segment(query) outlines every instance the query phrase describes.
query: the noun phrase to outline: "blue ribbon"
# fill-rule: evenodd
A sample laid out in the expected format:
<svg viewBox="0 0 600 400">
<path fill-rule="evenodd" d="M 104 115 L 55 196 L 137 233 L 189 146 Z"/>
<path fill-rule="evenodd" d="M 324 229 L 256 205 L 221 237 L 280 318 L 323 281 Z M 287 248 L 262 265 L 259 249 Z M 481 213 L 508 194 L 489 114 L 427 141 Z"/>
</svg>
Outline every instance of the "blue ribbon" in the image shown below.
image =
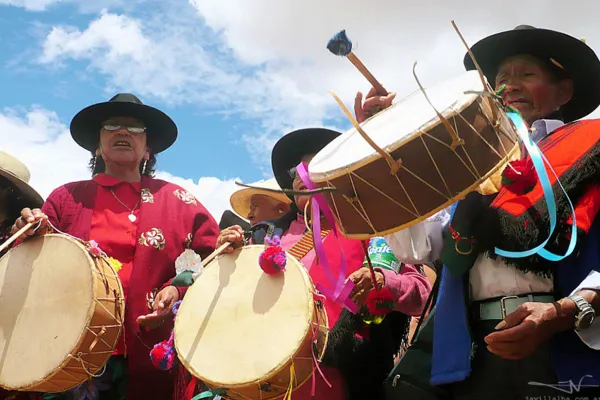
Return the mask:
<svg viewBox="0 0 600 400">
<path fill-rule="evenodd" d="M 507 258 L 524 258 L 536 254 L 550 261 L 559 261 L 569 256 L 574 250 L 577 240 L 577 232 L 575 212 L 573 205 L 558 177 L 541 151 L 531 138 L 527 126 L 518 112 L 508 112 L 507 114 L 511 119 L 515 125 L 518 134 L 521 140 L 524 144 L 530 156 L 544 193 L 544 198 L 547 205 L 550 222 L 550 230 L 547 239 L 537 246 L 532 249 L 525 251 L 512 252 L 495 248 L 495 253 L 500 256 Z M 570 241 L 567 251 L 564 255 L 558 255 L 548 251 L 544 248 L 549 241 L 556 227 L 557 221 L 557 215 L 556 204 L 551 184 L 545 167 L 544 162 L 548 165 L 550 170 L 557 180 L 558 184 L 565 195 L 570 206 L 572 219 L 572 229 Z"/>
<path fill-rule="evenodd" d="M 220 396 L 226 393 L 226 389 L 220 389 L 208 390 L 201 393 L 192 398 L 192 400 L 209 399 L 209 398 L 213 399 L 217 396 Z"/>
</svg>

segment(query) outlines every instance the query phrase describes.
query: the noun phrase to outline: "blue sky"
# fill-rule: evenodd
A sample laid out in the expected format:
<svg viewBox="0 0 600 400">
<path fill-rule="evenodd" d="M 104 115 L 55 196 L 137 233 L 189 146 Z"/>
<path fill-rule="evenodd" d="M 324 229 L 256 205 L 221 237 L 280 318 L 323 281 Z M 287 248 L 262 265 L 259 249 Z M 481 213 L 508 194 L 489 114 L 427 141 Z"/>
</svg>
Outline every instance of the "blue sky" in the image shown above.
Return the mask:
<svg viewBox="0 0 600 400">
<path fill-rule="evenodd" d="M 85 167 L 89 156 L 73 143 L 67 130 L 71 119 L 80 109 L 121 92 L 134 92 L 146 103 L 162 109 L 178 123 L 180 134 L 177 143 L 159 157 L 159 177 L 174 181 L 194 193 L 218 219 L 236 186 L 233 181 L 255 182 L 270 177 L 270 149 L 282 134 L 299 127 L 324 126 L 345 130 L 349 125 L 328 91 L 335 90 L 350 108 L 357 90 L 368 90 L 367 81 L 344 59 L 329 54 L 325 47 L 329 37 L 344 28 L 356 45 L 356 53 L 387 88 L 402 97 L 417 89 L 412 76 L 412 62 L 419 60 L 419 77 L 426 86 L 461 73 L 464 49 L 449 23 L 453 18 L 470 44 L 485 36 L 524 23 L 560 30 L 585 39 L 595 49 L 600 46 L 600 36 L 595 19 L 600 11 L 600 3 L 590 0 L 580 1 L 578 10 L 561 1 L 535 0 L 527 2 L 508 0 L 503 3 L 505 9 L 520 10 L 509 15 L 499 14 L 496 3 L 466 0 L 457 5 L 439 0 L 407 4 L 394 0 L 381 0 L 376 7 L 361 0 L 278 0 L 0 0 L 0 149 L 11 152 L 28 164 L 32 173 L 32 184 L 45 196 L 64 182 L 88 178 Z"/>
</svg>

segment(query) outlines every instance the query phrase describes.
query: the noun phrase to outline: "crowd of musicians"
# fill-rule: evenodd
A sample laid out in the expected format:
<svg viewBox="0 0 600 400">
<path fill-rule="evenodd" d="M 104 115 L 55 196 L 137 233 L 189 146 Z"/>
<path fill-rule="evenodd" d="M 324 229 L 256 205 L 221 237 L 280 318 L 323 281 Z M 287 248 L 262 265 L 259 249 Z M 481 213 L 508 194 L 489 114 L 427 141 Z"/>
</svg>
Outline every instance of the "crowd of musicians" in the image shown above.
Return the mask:
<svg viewBox="0 0 600 400">
<path fill-rule="evenodd" d="M 600 122 L 584 119 L 600 105 L 600 61 L 586 42 L 556 31 L 523 26 L 482 39 L 470 49 L 486 77 L 506 105 L 518 110 L 529 128 L 531 140 L 539 145 L 568 195 L 575 211 L 576 231 L 568 200 L 558 197 L 555 205 L 559 218 L 548 248 L 560 255 L 573 233 L 577 235 L 577 247 L 571 256 L 557 262 L 534 255 L 512 259 L 484 251 L 500 244 L 523 251 L 544 241 L 549 225 L 542 189 L 536 186 L 520 192 L 503 182 L 485 182 L 497 190 L 475 192 L 415 226 L 383 236 L 398 268 L 376 267 L 374 276 L 364 267 L 365 251 L 360 240 L 334 236 L 326 218 L 321 221 L 323 243 L 329 260 L 339 260 L 343 251 L 347 265 L 347 279 L 355 283 L 349 298 L 362 308 L 371 289 L 387 287 L 393 295 L 394 309 L 379 323 L 368 323 L 332 299 L 324 300 L 330 328 L 329 342 L 313 389 L 306 383 L 293 392 L 292 399 L 342 400 L 347 399 L 486 399 L 567 398 L 570 385 L 555 387 L 560 382 L 573 382 L 572 398 L 600 398 L 600 324 L 594 318 L 600 307 L 600 231 Z M 301 242 L 304 250 L 298 257 L 316 285 L 326 279 L 311 236 L 311 196 L 299 193 L 307 188 L 295 167 L 310 160 L 342 133 L 318 127 L 296 130 L 283 136 L 272 149 L 273 178 L 263 185 L 268 189 L 294 189 L 294 195 L 249 188 L 233 193 L 230 210 L 224 213 L 219 224 L 193 195 L 174 184 L 153 178 L 159 153 L 168 149 L 177 139 L 177 126 L 170 117 L 129 94 L 118 94 L 108 101 L 84 108 L 73 118 L 70 128 L 74 141 L 90 153 L 90 180 L 68 183 L 54 190 L 45 201 L 29 184 L 29 168 L 9 154 L 0 151 L 0 244 L 30 222 L 35 226 L 21 234 L 15 246 L 54 229 L 87 241 L 92 240 L 123 266 L 118 272 L 124 291 L 126 308 L 123 334 L 102 375 L 66 393 L 1 392 L 0 399 L 185 399 L 206 391 L 201 381 L 190 391 L 191 374 L 179 365 L 165 372 L 154 367 L 149 356 L 150 346 L 168 338 L 173 328 L 172 307 L 185 296 L 187 289 L 170 284 L 176 275 L 175 260 L 188 248 L 205 258 L 223 243 L 232 242 L 229 252 L 248 243 L 261 244 L 276 234 L 286 252 Z M 392 105 L 395 95 L 380 96 L 372 89 L 364 99 L 361 93 L 356 95 L 355 114 L 359 123 Z M 468 70 L 475 68 L 470 57 L 464 59 Z M 557 179 L 551 178 L 555 193 L 559 193 Z M 526 163 L 528 155 L 522 150 L 520 157 Z"/>
</svg>

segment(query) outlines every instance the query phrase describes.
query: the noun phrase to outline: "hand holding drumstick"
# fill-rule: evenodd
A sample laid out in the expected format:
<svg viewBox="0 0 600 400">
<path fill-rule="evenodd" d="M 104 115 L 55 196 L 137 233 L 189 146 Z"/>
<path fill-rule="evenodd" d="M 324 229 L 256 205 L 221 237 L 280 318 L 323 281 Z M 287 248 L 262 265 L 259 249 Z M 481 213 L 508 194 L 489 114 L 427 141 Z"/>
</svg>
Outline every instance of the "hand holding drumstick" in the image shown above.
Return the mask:
<svg viewBox="0 0 600 400">
<path fill-rule="evenodd" d="M 376 89 L 372 86 L 363 103 L 363 93 L 359 91 L 355 98 L 354 110 L 357 121 L 361 123 L 372 116 L 385 109 L 391 106 L 393 101 L 396 97 L 396 93 L 389 93 L 384 96 L 379 95 Z"/>
</svg>

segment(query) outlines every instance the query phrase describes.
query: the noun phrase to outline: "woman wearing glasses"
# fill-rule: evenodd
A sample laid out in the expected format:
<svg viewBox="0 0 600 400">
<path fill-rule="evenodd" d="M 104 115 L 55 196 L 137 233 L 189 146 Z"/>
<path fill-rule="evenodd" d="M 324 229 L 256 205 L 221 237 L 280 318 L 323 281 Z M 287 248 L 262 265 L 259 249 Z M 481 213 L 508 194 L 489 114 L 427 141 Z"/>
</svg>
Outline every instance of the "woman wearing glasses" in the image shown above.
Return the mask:
<svg viewBox="0 0 600 400">
<path fill-rule="evenodd" d="M 176 272 L 176 259 L 189 248 L 204 258 L 213 251 L 219 230 L 217 223 L 203 206 L 192 195 L 176 185 L 153 178 L 156 155 L 170 147 L 177 138 L 177 127 L 170 117 L 157 109 L 145 105 L 132 94 L 119 94 L 107 102 L 92 105 L 79 112 L 72 121 L 70 129 L 73 139 L 82 147 L 92 153 L 90 164 L 92 180 L 69 183 L 55 190 L 40 209 L 23 209 L 13 228 L 13 233 L 29 222 L 42 220 L 41 228 L 50 225 L 64 232 L 87 241 L 94 240 L 107 255 L 119 261 L 122 265 L 118 273 L 124 290 L 126 305 L 124 332 L 104 374 L 68 393 L 44 395 L 44 399 L 174 399 L 176 369 L 166 372 L 158 370 L 152 365 L 149 353 L 153 345 L 168 338 L 172 329 L 172 307 L 184 294 L 185 290 L 169 285 Z M 45 230 L 24 233 L 22 240 Z"/>
</svg>

